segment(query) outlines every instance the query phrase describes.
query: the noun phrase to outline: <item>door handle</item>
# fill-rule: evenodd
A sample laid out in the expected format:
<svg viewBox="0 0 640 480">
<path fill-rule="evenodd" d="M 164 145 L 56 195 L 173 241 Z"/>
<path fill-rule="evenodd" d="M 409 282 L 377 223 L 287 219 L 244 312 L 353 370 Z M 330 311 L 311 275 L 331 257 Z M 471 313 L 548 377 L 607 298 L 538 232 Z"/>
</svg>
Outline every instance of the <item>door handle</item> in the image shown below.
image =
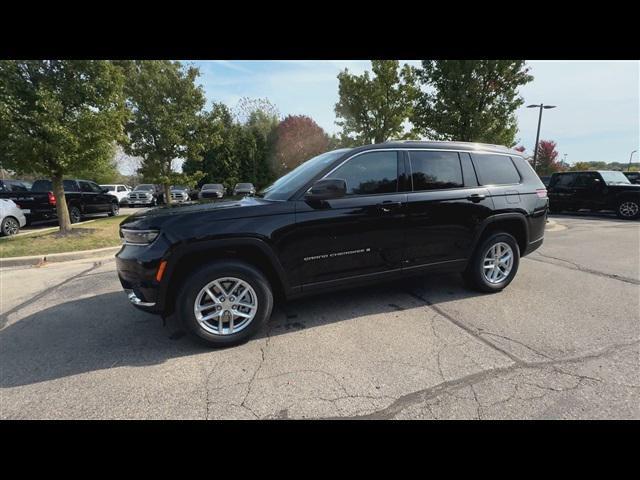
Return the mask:
<svg viewBox="0 0 640 480">
<path fill-rule="evenodd" d="M 485 199 L 486 197 L 486 195 L 482 194 L 473 194 L 469 196 L 466 199 L 472 202 L 477 203 Z"/>
<path fill-rule="evenodd" d="M 377 209 L 384 213 L 389 213 L 393 210 L 401 207 L 402 206 L 402 202 L 396 201 L 397 202 L 391 201 L 386 201 L 376 205 Z"/>
</svg>

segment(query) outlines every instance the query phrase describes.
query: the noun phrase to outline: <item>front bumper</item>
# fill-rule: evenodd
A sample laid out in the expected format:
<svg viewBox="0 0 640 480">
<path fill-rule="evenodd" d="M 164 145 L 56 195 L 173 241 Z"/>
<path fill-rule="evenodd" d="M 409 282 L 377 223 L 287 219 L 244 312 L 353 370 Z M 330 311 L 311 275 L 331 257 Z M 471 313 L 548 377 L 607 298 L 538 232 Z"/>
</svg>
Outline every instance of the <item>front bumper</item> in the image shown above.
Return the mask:
<svg viewBox="0 0 640 480">
<path fill-rule="evenodd" d="M 116 254 L 116 266 L 119 280 L 131 304 L 147 312 L 158 313 L 162 311 L 163 304 L 160 292 L 160 283 L 155 279 L 164 249 L 162 245 L 157 245 L 161 248 L 157 250 L 152 246 L 148 247 L 124 245 L 122 249 Z"/>
</svg>

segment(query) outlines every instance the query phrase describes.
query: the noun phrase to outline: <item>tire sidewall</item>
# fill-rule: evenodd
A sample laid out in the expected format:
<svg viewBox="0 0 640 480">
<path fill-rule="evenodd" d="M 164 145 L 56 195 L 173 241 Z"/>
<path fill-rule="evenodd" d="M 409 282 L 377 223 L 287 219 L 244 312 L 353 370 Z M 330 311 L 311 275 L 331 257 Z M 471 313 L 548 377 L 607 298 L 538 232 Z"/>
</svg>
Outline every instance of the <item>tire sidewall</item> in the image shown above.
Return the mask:
<svg viewBox="0 0 640 480">
<path fill-rule="evenodd" d="M 110 216 L 114 216 L 118 215 L 119 211 L 119 204 L 116 202 L 112 202 L 109 213 Z"/>
<path fill-rule="evenodd" d="M 617 207 L 616 209 L 616 213 L 619 218 L 627 220 L 633 220 L 639 218 L 640 218 L 640 200 L 633 198 L 629 199 L 623 199 L 619 202 Z M 626 203 L 628 203 L 628 202 L 636 204 L 637 207 L 638 205 L 638 210 L 636 214 L 632 216 L 627 216 L 623 215 L 620 211 L 621 206 Z"/>
<path fill-rule="evenodd" d="M 74 206 L 72 206 L 69 210 L 69 211 L 70 222 L 73 224 L 77 223 L 81 221 L 81 212 L 79 208 Z M 75 220 L 74 220 L 72 212 L 74 211 L 75 209 L 78 213 L 77 219 Z"/>
<path fill-rule="evenodd" d="M 489 292 L 499 292 L 508 286 L 515 277 L 519 267 L 520 253 L 519 247 L 517 242 L 513 236 L 507 233 L 496 233 L 491 235 L 486 239 L 482 243 L 478 249 L 473 259 L 470 272 L 474 282 L 482 291 Z M 495 244 L 501 242 L 507 243 L 514 253 L 514 262 L 511 271 L 505 280 L 497 284 L 489 283 L 484 275 L 484 258 L 489 249 Z"/>
<path fill-rule="evenodd" d="M 244 342 L 251 338 L 270 317 L 273 306 L 273 295 L 268 281 L 260 271 L 249 265 L 242 262 L 221 260 L 211 263 L 200 269 L 187 279 L 177 298 L 177 311 L 183 324 L 188 331 L 211 346 L 218 347 L 234 346 Z M 258 304 L 258 310 L 252 322 L 245 328 L 236 334 L 225 336 L 216 335 L 206 331 L 199 324 L 193 311 L 194 304 L 198 294 L 205 285 L 218 278 L 226 276 L 238 278 L 250 284 L 256 293 Z"/>
</svg>

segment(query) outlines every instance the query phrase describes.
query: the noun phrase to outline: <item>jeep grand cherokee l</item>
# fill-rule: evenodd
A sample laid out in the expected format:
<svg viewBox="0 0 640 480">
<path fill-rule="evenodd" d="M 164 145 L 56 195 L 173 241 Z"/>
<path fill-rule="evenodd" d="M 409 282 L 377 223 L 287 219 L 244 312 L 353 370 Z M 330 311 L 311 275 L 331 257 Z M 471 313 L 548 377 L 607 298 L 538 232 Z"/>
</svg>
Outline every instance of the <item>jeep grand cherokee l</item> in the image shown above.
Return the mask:
<svg viewBox="0 0 640 480">
<path fill-rule="evenodd" d="M 440 272 L 461 272 L 469 285 L 483 292 L 498 292 L 507 286 L 517 273 L 520 258 L 542 245 L 549 200 L 542 182 L 519 152 L 495 145 L 440 142 L 394 142 L 331 151 L 310 159 L 253 197 L 237 200 L 159 208 L 129 216 L 121 225 L 122 248 L 117 255 L 117 268 L 121 283 L 133 305 L 166 317 L 175 313 L 191 333 L 215 346 L 234 345 L 251 337 L 271 315 L 274 298 L 283 299 L 403 276 Z"/>
</svg>

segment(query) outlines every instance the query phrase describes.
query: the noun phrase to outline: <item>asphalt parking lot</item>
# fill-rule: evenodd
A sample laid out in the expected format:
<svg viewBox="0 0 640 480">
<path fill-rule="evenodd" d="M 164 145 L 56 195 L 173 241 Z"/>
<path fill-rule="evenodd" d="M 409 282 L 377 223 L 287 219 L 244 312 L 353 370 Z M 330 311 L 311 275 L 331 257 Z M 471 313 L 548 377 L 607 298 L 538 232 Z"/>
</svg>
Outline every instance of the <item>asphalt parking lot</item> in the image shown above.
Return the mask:
<svg viewBox="0 0 640 480">
<path fill-rule="evenodd" d="M 617 220 L 613 215 L 586 215 L 556 216 L 541 249 L 522 260 L 517 278 L 500 294 L 484 295 L 465 290 L 457 275 L 426 277 L 295 301 L 278 308 L 257 339 L 235 348 L 214 351 L 193 341 L 170 323 L 164 328 L 160 319 L 130 307 L 118 283 L 113 258 L 52 264 L 40 267 L 1 270 L 0 363 L 0 417 L 4 419 L 130 418 L 135 419 L 373 418 L 378 419 L 640 419 L 640 223 Z"/>
</svg>

